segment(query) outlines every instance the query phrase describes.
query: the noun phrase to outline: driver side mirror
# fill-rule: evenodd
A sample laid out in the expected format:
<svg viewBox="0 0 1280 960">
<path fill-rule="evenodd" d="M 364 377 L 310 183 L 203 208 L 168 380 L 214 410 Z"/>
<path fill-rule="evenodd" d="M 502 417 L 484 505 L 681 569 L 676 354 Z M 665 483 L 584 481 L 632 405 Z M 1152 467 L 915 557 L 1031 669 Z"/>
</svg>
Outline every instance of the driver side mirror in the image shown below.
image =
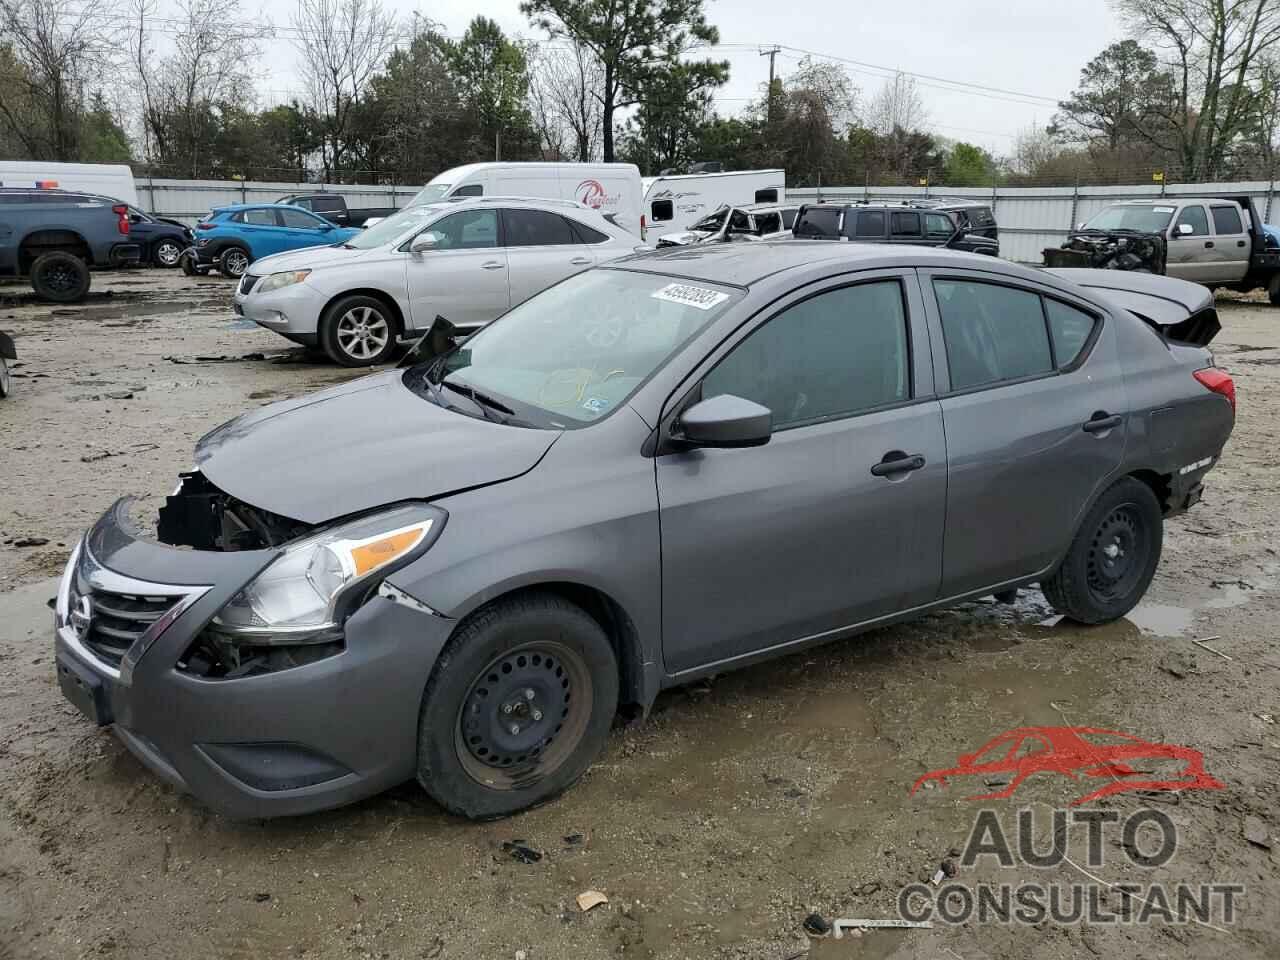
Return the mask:
<svg viewBox="0 0 1280 960">
<path fill-rule="evenodd" d="M 695 403 L 683 413 L 678 421 L 683 440 L 692 445 L 713 448 L 731 448 L 759 446 L 768 443 L 772 433 L 772 413 L 768 408 L 749 400 L 730 394 L 723 394 Z"/>
<path fill-rule="evenodd" d="M 1194 228 L 1189 224 L 1185 223 L 1181 223 L 1177 225 L 1176 231 L 1179 236 L 1188 236 L 1194 233 Z"/>
<path fill-rule="evenodd" d="M 414 238 L 410 245 L 410 253 L 423 253 L 438 248 L 440 244 L 440 236 L 432 231 L 425 231 Z"/>
</svg>

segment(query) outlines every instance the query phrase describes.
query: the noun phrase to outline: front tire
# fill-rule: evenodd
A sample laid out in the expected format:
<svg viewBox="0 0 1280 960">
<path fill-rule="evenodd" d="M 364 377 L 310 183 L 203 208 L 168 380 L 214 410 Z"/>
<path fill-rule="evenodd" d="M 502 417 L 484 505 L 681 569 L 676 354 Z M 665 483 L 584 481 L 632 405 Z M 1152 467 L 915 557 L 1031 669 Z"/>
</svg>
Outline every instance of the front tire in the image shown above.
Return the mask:
<svg viewBox="0 0 1280 960">
<path fill-rule="evenodd" d="M 1161 555 L 1163 532 L 1163 513 L 1155 495 L 1147 485 L 1130 476 L 1119 480 L 1106 490 L 1086 515 L 1061 565 L 1051 577 L 1041 583 L 1042 590 L 1053 608 L 1068 618 L 1084 624 L 1099 624 L 1123 617 L 1141 600 L 1154 576 Z"/>
<path fill-rule="evenodd" d="M 36 258 L 31 267 L 30 278 L 33 289 L 41 299 L 57 303 L 72 303 L 82 301 L 90 288 L 90 275 L 88 265 L 80 257 L 65 251 L 51 251 Z"/>
<path fill-rule="evenodd" d="M 162 239 L 155 244 L 152 253 L 152 259 L 155 266 L 165 268 L 171 268 L 177 266 L 183 251 L 183 247 L 175 241 L 168 239 Z"/>
<path fill-rule="evenodd" d="M 354 367 L 374 365 L 386 361 L 396 348 L 400 325 L 386 304 L 372 297 L 353 295 L 338 300 L 325 313 L 320 322 L 319 338 L 320 346 L 333 361 L 343 366 Z"/>
<path fill-rule="evenodd" d="M 249 252 L 242 247 L 236 246 L 229 246 L 222 251 L 218 259 L 219 270 L 224 277 L 237 280 L 242 277 L 247 270 L 251 260 Z"/>
<path fill-rule="evenodd" d="M 539 592 L 499 600 L 475 613 L 455 633 L 440 656 L 424 694 L 419 733 L 418 780 L 433 799 L 450 812 L 473 819 L 492 819 L 507 816 L 554 798 L 578 780 L 603 749 L 617 707 L 618 671 L 613 649 L 601 626 L 579 607 L 553 594 Z"/>
</svg>

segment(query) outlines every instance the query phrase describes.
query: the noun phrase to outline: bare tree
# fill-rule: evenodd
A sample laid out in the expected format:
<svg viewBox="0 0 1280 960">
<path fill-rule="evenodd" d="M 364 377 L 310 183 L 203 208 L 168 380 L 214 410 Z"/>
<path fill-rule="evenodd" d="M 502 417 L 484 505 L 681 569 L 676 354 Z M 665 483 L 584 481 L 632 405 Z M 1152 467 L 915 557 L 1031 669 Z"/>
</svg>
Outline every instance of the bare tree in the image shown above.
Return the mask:
<svg viewBox="0 0 1280 960">
<path fill-rule="evenodd" d="M 254 77 L 249 66 L 261 56 L 261 40 L 272 35 L 271 24 L 248 15 L 240 0 L 178 0 L 176 16 L 167 19 L 176 23 L 171 51 L 162 56 L 154 49 L 150 25 L 155 15 L 155 0 L 135 0 L 130 33 L 130 55 L 138 78 L 147 156 L 164 163 L 185 166 L 193 178 L 199 176 L 211 133 L 210 115 L 220 103 L 251 100 Z"/>
<path fill-rule="evenodd" d="M 0 0 L 0 41 L 6 42 L 13 52 L 0 91 L 0 119 L 31 157 L 64 161 L 78 159 L 81 127 L 92 87 L 108 78 L 117 56 L 118 29 L 113 24 L 111 0 Z"/>
<path fill-rule="evenodd" d="M 879 91 L 874 96 L 867 107 L 866 126 L 881 136 L 891 136 L 897 128 L 906 132 L 925 128 L 929 118 L 915 79 L 901 72 L 897 72 L 892 79 L 886 79 Z"/>
<path fill-rule="evenodd" d="M 560 157 L 572 157 L 583 163 L 599 158 L 602 133 L 602 106 L 600 96 L 603 80 L 603 66 L 590 49 L 581 44 L 570 41 L 562 45 L 541 45 L 531 54 L 529 104 L 534 123 L 548 153 Z"/>
<path fill-rule="evenodd" d="M 1141 125 L 1138 132 L 1155 145 L 1174 154 L 1180 163 L 1182 176 L 1190 181 L 1217 177 L 1241 135 L 1254 125 L 1260 108 L 1260 71 L 1267 52 L 1280 46 L 1280 4 L 1273 0 L 1112 0 L 1134 34 L 1159 49 L 1171 77 L 1165 104 L 1156 108 L 1158 123 Z"/>
<path fill-rule="evenodd" d="M 308 104 L 323 118 L 325 131 L 322 158 L 325 176 L 338 171 L 348 150 L 348 140 L 354 113 L 370 82 L 394 47 L 397 31 L 396 15 L 384 8 L 379 0 L 300 0 L 292 23 L 297 36 L 296 45 L 303 58 L 300 67 L 307 92 Z"/>
</svg>

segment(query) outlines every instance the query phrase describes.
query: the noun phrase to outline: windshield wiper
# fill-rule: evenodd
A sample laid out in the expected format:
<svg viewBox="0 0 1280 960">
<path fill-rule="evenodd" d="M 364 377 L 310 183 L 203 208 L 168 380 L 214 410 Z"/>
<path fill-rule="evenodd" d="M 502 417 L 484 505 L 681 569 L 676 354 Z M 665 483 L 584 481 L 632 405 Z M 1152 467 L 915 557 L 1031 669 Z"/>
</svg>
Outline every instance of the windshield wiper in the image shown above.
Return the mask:
<svg viewBox="0 0 1280 960">
<path fill-rule="evenodd" d="M 461 393 L 482 408 L 492 409 L 504 415 L 504 420 L 498 422 L 505 422 L 505 417 L 515 416 L 515 411 L 503 403 L 491 397 L 477 391 L 471 386 L 445 380 L 440 383 L 444 387 Z"/>
</svg>

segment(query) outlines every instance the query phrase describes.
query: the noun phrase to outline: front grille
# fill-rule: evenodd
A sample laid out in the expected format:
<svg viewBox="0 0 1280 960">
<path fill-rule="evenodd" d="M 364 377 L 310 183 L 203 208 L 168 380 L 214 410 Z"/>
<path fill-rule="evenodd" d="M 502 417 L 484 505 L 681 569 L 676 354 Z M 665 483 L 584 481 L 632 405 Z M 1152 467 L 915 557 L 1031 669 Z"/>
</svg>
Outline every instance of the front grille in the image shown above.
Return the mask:
<svg viewBox="0 0 1280 960">
<path fill-rule="evenodd" d="M 71 599 L 73 605 L 80 602 L 80 597 L 88 596 L 91 612 L 89 628 L 82 640 L 83 645 L 105 664 L 117 669 L 129 648 L 143 636 L 147 629 L 184 598 L 177 596 L 154 595 L 114 592 L 91 586 L 82 575 L 78 577 Z"/>
<path fill-rule="evenodd" d="M 239 284 L 239 293 L 243 295 L 249 294 L 254 286 L 261 277 L 246 273 L 242 277 Z"/>
</svg>

